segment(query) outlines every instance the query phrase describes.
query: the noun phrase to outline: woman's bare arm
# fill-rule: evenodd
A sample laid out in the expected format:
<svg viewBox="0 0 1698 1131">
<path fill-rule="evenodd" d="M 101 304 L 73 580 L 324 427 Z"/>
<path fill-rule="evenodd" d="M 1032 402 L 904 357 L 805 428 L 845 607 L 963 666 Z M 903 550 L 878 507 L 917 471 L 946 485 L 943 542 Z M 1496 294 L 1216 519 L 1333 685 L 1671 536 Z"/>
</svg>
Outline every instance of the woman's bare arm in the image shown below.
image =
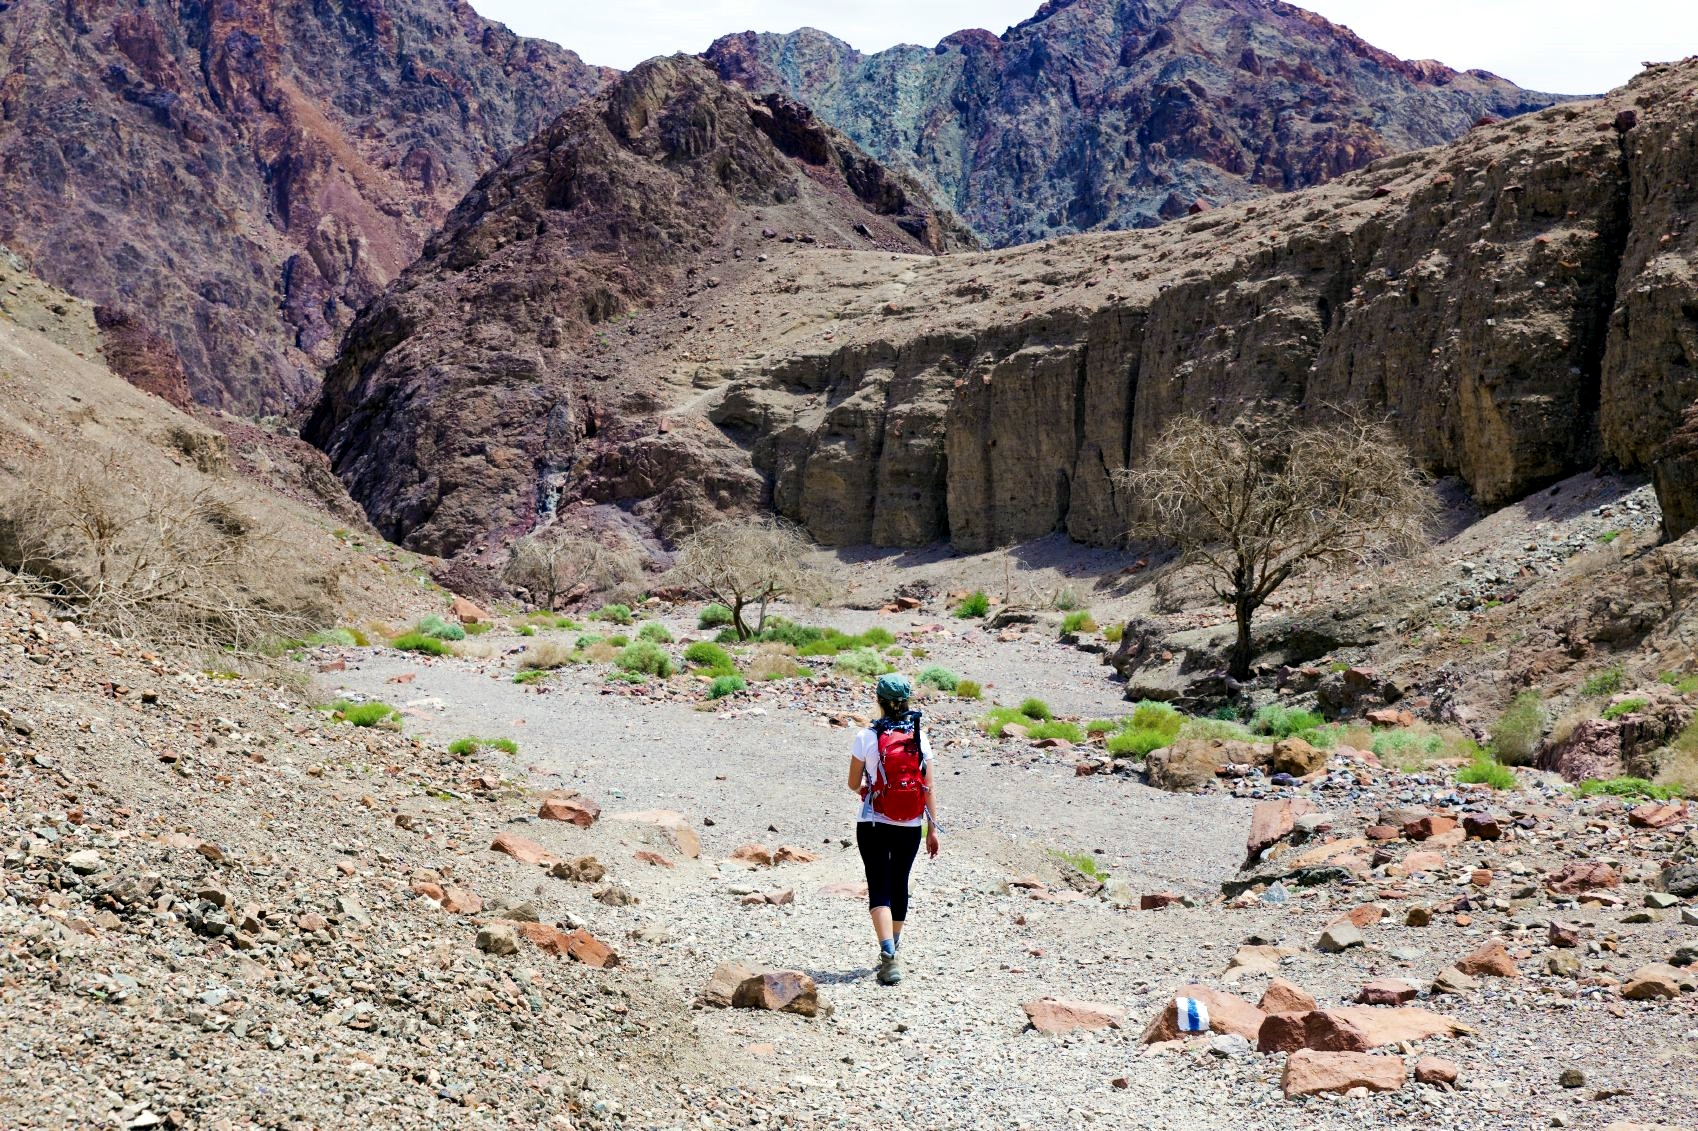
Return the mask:
<svg viewBox="0 0 1698 1131">
<path fill-rule="evenodd" d="M 865 765 L 861 758 L 852 756 L 849 769 L 848 784 L 849 789 L 859 794 L 864 783 Z"/>
</svg>

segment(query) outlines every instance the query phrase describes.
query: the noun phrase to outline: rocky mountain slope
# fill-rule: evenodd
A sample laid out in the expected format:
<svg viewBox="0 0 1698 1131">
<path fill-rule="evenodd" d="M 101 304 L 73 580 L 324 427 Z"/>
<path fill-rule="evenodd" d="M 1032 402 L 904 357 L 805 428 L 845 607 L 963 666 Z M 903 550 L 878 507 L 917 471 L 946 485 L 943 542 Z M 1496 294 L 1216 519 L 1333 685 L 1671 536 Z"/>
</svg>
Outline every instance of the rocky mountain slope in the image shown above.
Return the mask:
<svg viewBox="0 0 1698 1131">
<path fill-rule="evenodd" d="M 140 317 L 179 353 L 194 399 L 249 414 L 280 411 L 313 391 L 351 316 L 409 263 L 463 192 L 494 160 L 604 80 L 604 73 L 549 43 L 521 39 L 476 15 L 463 0 L 335 0 L 314 4 L 148 4 L 144 0 L 25 2 L 0 5 L 0 239 L 25 255 L 48 280 L 127 317 Z"/>
<path fill-rule="evenodd" d="M 1047 0 L 1033 17 L 998 37 L 980 29 L 958 32 L 931 49 L 906 44 L 868 56 L 818 30 L 724 36 L 705 55 L 726 78 L 758 91 L 781 90 L 805 102 L 881 160 L 912 172 L 989 243 L 1001 246 L 1082 230 L 1147 227 L 1185 214 L 1198 198 L 1215 204 L 1321 184 L 1386 155 L 1454 140 L 1483 117 L 1504 118 L 1549 105 L 1556 96 L 1526 91 L 1488 72 L 1458 72 L 1433 61 L 1407 62 L 1367 44 L 1347 29 L 1278 0 Z"/>
<path fill-rule="evenodd" d="M 312 433 L 382 530 L 436 552 L 487 551 L 563 504 L 610 505 L 673 529 L 705 513 L 765 501 L 828 544 L 1000 546 L 1060 530 L 1085 543 L 1115 543 L 1130 517 L 1110 482 L 1178 412 L 1230 416 L 1266 400 L 1304 409 L 1338 401 L 1387 412 L 1418 460 L 1434 474 L 1459 476 L 1485 506 L 1498 506 L 1599 462 L 1657 475 L 1670 534 L 1692 521 L 1677 485 L 1692 482 L 1692 446 L 1668 443 L 1698 393 L 1692 217 L 1698 61 L 1654 68 L 1604 100 L 1560 106 L 1473 134 L 1458 144 L 1389 158 L 1314 190 L 1221 209 L 1152 231 L 1080 235 L 997 253 L 907 256 L 761 238 L 762 221 L 744 212 L 691 284 L 654 307 L 587 296 L 639 294 L 653 244 L 606 245 L 600 262 L 540 254 L 562 237 L 544 200 L 553 168 L 540 154 L 565 146 L 569 132 L 605 130 L 591 109 L 486 181 L 418 268 L 361 323 L 337 367 Z M 533 344 L 517 334 L 549 317 L 599 327 L 587 345 Z M 554 277 L 534 267 L 578 275 L 558 311 L 528 297 Z M 562 399 L 556 367 L 570 365 L 596 397 Z M 474 219 L 509 199 L 500 224 Z"/>
<path fill-rule="evenodd" d="M 339 474 L 387 538 L 446 555 L 524 532 L 554 510 L 563 491 L 596 480 L 604 497 L 650 499 L 643 513 L 662 524 L 762 501 L 764 484 L 731 444 L 698 420 L 700 436 L 669 435 L 653 416 L 696 377 L 689 350 L 662 357 L 726 317 L 717 298 L 764 274 L 767 249 L 849 247 L 925 257 L 973 242 L 952 216 L 928 203 L 913 181 L 882 169 L 801 106 L 777 94 L 758 100 L 717 80 L 705 63 L 683 56 L 643 64 L 556 121 L 475 186 L 413 267 L 354 324 L 303 435 L 329 453 Z"/>
</svg>

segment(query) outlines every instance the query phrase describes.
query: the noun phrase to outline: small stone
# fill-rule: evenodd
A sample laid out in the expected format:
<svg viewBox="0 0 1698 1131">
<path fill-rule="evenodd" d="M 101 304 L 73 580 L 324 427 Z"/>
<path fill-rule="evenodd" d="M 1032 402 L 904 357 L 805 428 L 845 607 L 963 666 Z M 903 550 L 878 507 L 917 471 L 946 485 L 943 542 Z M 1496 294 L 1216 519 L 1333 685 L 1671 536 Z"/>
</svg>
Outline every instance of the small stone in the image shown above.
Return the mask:
<svg viewBox="0 0 1698 1131">
<path fill-rule="evenodd" d="M 476 937 L 476 945 L 479 950 L 496 956 L 508 956 L 518 953 L 518 937 L 514 927 L 510 924 L 504 922 L 487 925 L 480 929 Z"/>
<path fill-rule="evenodd" d="M 507 832 L 497 834 L 489 847 L 494 851 L 506 854 L 523 863 L 546 866 L 558 862 L 560 858 L 535 841 Z"/>
<path fill-rule="evenodd" d="M 1314 997 L 1299 987 L 1283 978 L 1275 977 L 1270 982 L 1258 1006 L 1264 1013 L 1271 1014 L 1308 1012 L 1318 1008 L 1318 1003 Z"/>
<path fill-rule="evenodd" d="M 82 875 L 88 875 L 99 871 L 103 863 L 100 853 L 94 849 L 85 849 L 70 853 L 63 862 L 73 871 Z"/>
<path fill-rule="evenodd" d="M 623 907 L 638 904 L 640 900 L 637 896 L 617 884 L 609 883 L 597 889 L 592 894 L 593 898 L 606 905 L 616 907 Z"/>
<path fill-rule="evenodd" d="M 1579 946 L 1581 941 L 1579 932 L 1575 929 L 1553 920 L 1548 924 L 1547 933 L 1547 940 L 1550 946 L 1561 948 L 1575 948 Z"/>
<path fill-rule="evenodd" d="M 1423 1056 L 1417 1061 L 1414 1071 L 1415 1078 L 1419 1082 L 1431 1085 L 1448 1086 L 1455 1085 L 1460 1075 L 1460 1068 L 1455 1062 L 1442 1058 L 1430 1056 Z"/>
<path fill-rule="evenodd" d="M 1431 991 L 1434 995 L 1450 994 L 1461 995 L 1469 993 L 1478 988 L 1478 981 L 1453 966 L 1441 971 L 1433 980 Z"/>
<path fill-rule="evenodd" d="M 733 850 L 729 859 L 758 866 L 772 867 L 775 862 L 772 851 L 759 844 L 745 844 Z"/>
<path fill-rule="evenodd" d="M 1463 816 L 1462 825 L 1465 833 L 1469 838 L 1490 841 L 1495 841 L 1501 838 L 1503 830 L 1499 819 L 1487 814 L 1470 813 Z"/>
<path fill-rule="evenodd" d="M 1319 950 L 1329 953 L 1339 953 L 1351 948 L 1365 946 L 1366 940 L 1362 933 L 1354 924 L 1343 922 L 1327 928 L 1323 931 L 1316 945 Z"/>
<path fill-rule="evenodd" d="M 1645 897 L 1645 907 L 1658 910 L 1669 909 L 1680 905 L 1681 901 L 1678 897 L 1662 892 L 1648 892 Z"/>
<path fill-rule="evenodd" d="M 1432 911 L 1424 906 L 1416 905 L 1410 907 L 1406 915 L 1405 924 L 1410 927 L 1426 927 L 1430 925 L 1432 917 Z"/>
<path fill-rule="evenodd" d="M 1425 841 L 1437 835 L 1448 832 L 1457 827 L 1457 822 L 1452 818 L 1436 815 L 1428 815 L 1404 824 L 1401 830 L 1404 837 L 1413 841 Z"/>
<path fill-rule="evenodd" d="M 580 797 L 573 798 L 550 798 L 543 801 L 538 812 L 538 817 L 544 820 L 568 822 L 580 828 L 589 829 L 600 815 L 600 807 L 589 801 Z"/>
<path fill-rule="evenodd" d="M 1585 1072 L 1578 1068 L 1570 1067 L 1563 1069 L 1558 1078 L 1559 1086 L 1570 1089 L 1579 1088 L 1585 1086 L 1587 1078 Z"/>
<path fill-rule="evenodd" d="M 1282 1089 L 1287 1098 L 1328 1092 L 1343 1093 L 1359 1087 L 1372 1092 L 1398 1091 L 1408 1079 L 1402 1058 L 1349 1052 L 1320 1052 L 1301 1048 L 1288 1055 L 1281 1082 Z"/>
<path fill-rule="evenodd" d="M 1581 963 L 1577 955 L 1568 951 L 1556 951 L 1546 955 L 1544 961 L 1544 970 L 1553 977 L 1576 978 L 1581 972 Z"/>
<path fill-rule="evenodd" d="M 1386 1006 L 1398 1006 L 1413 1000 L 1418 996 L 1417 988 L 1405 981 L 1398 979 L 1375 979 L 1364 984 L 1359 990 L 1355 1000 L 1360 1004 Z"/>
<path fill-rule="evenodd" d="M 1512 978 L 1521 976 L 1518 966 L 1501 943 L 1490 943 L 1457 962 L 1455 968 L 1468 975 Z"/>
<path fill-rule="evenodd" d="M 733 996 L 732 1004 L 737 1008 L 754 1009 L 795 1013 L 809 1018 L 829 1012 L 829 1006 L 819 997 L 814 979 L 799 971 L 775 971 L 750 976 L 739 985 Z"/>
<path fill-rule="evenodd" d="M 1031 1027 L 1040 1032 L 1054 1034 L 1070 1032 L 1078 1029 L 1093 1030 L 1124 1027 L 1127 1019 L 1126 1011 L 1120 1007 L 1084 1001 L 1045 998 L 1021 1004 Z"/>
<path fill-rule="evenodd" d="M 1623 985 L 1621 992 L 1623 997 L 1630 1000 L 1646 1001 L 1662 999 L 1673 999 L 1679 997 L 1681 976 L 1677 969 L 1658 963 L 1642 967 L 1632 973 Z"/>
</svg>

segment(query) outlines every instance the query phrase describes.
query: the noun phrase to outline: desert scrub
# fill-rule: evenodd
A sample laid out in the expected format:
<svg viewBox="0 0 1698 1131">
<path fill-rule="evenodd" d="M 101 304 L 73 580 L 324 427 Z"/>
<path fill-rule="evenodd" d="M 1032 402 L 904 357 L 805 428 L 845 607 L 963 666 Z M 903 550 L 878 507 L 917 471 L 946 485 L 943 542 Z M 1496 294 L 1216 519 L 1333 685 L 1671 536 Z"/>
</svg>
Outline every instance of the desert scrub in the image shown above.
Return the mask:
<svg viewBox="0 0 1698 1131">
<path fill-rule="evenodd" d="M 666 678 L 672 675 L 674 669 L 672 659 L 664 649 L 651 640 L 640 640 L 630 644 L 621 651 L 614 662 L 623 671 Z"/>
<path fill-rule="evenodd" d="M 1017 725 L 1025 728 L 1036 724 L 1039 720 L 1028 717 L 1017 709 L 999 706 L 991 709 L 979 722 L 981 729 L 990 737 L 1004 737 L 1004 728 L 1009 725 Z"/>
<path fill-rule="evenodd" d="M 592 614 L 593 619 L 603 620 L 623 626 L 631 625 L 634 619 L 630 607 L 623 604 L 609 604 L 601 607 Z"/>
<path fill-rule="evenodd" d="M 395 638 L 390 642 L 392 647 L 398 650 L 440 656 L 449 655 L 449 648 L 444 642 L 436 638 L 415 632 L 409 632 Z"/>
<path fill-rule="evenodd" d="M 326 705 L 323 709 L 356 727 L 372 727 L 388 723 L 399 724 L 401 716 L 395 708 L 385 703 L 376 701 L 361 703 L 353 703 L 347 700 L 340 699 Z"/>
<path fill-rule="evenodd" d="M 1672 671 L 1662 673 L 1659 677 L 1659 682 L 1672 688 L 1678 693 L 1683 695 L 1698 691 L 1698 674 L 1688 674 Z"/>
<path fill-rule="evenodd" d="M 1624 666 L 1617 664 L 1590 675 L 1580 686 L 1580 694 L 1587 697 L 1604 697 L 1618 692 L 1626 685 L 1626 676 Z"/>
<path fill-rule="evenodd" d="M 1106 745 L 1107 752 L 1113 757 L 1126 757 L 1141 758 L 1153 751 L 1171 745 L 1173 738 L 1161 731 L 1142 729 L 1126 729 L 1109 736 Z"/>
<path fill-rule="evenodd" d="M 698 628 L 703 630 L 723 627 L 731 625 L 734 619 L 730 608 L 722 604 L 710 603 L 702 608 L 698 615 Z"/>
<path fill-rule="evenodd" d="M 1186 719 L 1177 733 L 1176 738 L 1230 741 L 1253 741 L 1255 736 L 1241 722 L 1211 717 Z"/>
<path fill-rule="evenodd" d="M 1068 585 L 1060 588 L 1053 593 L 1051 600 L 1052 607 L 1059 611 L 1068 612 L 1080 609 L 1084 603 L 1077 587 Z"/>
<path fill-rule="evenodd" d="M 709 684 L 708 693 L 708 699 L 719 699 L 741 691 L 746 690 L 747 684 L 743 677 L 738 675 L 722 675 L 714 678 Z"/>
<path fill-rule="evenodd" d="M 1269 704 L 1256 711 L 1250 728 L 1257 733 L 1280 739 L 1302 735 L 1304 731 L 1313 731 L 1323 726 L 1325 721 L 1320 715 L 1304 710 L 1284 707 L 1277 704 Z"/>
<path fill-rule="evenodd" d="M 989 612 L 989 597 L 983 590 L 975 590 L 958 604 L 953 611 L 954 616 L 961 619 L 982 618 Z"/>
<path fill-rule="evenodd" d="M 663 624 L 656 622 L 647 622 L 639 629 L 638 634 L 639 639 L 653 642 L 657 644 L 668 644 L 673 642 L 673 637 Z"/>
<path fill-rule="evenodd" d="M 466 632 L 462 626 L 448 621 L 438 615 L 432 614 L 421 619 L 414 627 L 414 632 L 440 640 L 455 641 L 466 639 Z"/>
<path fill-rule="evenodd" d="M 1020 713 L 1030 719 L 1045 721 L 1052 719 L 1053 714 L 1049 706 L 1043 700 L 1035 698 L 1027 698 L 1020 703 L 1018 709 Z"/>
<path fill-rule="evenodd" d="M 731 656 L 725 649 L 714 643 L 702 641 L 698 641 L 687 646 L 683 653 L 683 660 L 700 674 L 717 675 L 725 675 L 734 674 L 736 669 Z"/>
<path fill-rule="evenodd" d="M 1027 727 L 1027 737 L 1034 740 L 1043 739 L 1061 739 L 1073 744 L 1079 744 L 1085 741 L 1085 732 L 1077 723 L 1055 720 L 1031 722 Z"/>
<path fill-rule="evenodd" d="M 523 637 L 534 637 L 537 633 L 537 629 L 535 625 L 529 624 L 521 624 L 516 630 L 517 634 Z"/>
<path fill-rule="evenodd" d="M 746 665 L 748 678 L 765 681 L 795 678 L 811 674 L 811 669 L 797 662 L 794 656 L 795 648 L 778 642 L 756 645 Z"/>
<path fill-rule="evenodd" d="M 528 685 L 542 681 L 548 676 L 549 672 L 543 669 L 518 670 L 512 678 L 513 683 L 521 685 Z"/>
<path fill-rule="evenodd" d="M 938 665 L 931 665 L 922 670 L 917 677 L 917 681 L 920 685 L 933 687 L 943 692 L 955 692 L 960 682 L 958 675 L 949 669 Z"/>
<path fill-rule="evenodd" d="M 1094 719 L 1086 722 L 1084 729 L 1088 735 L 1102 735 L 1109 734 L 1121 729 L 1124 721 L 1111 719 Z"/>
<path fill-rule="evenodd" d="M 1529 690 L 1517 695 L 1492 729 L 1490 748 L 1497 761 L 1507 766 L 1525 766 L 1531 764 L 1546 722 L 1546 712 L 1537 692 Z"/>
<path fill-rule="evenodd" d="M 1109 879 L 1109 873 L 1103 870 L 1093 854 L 1083 852 L 1071 853 L 1060 850 L 1052 850 L 1052 855 L 1058 860 L 1070 866 L 1087 878 L 1100 883 Z"/>
<path fill-rule="evenodd" d="M 493 658 L 503 651 L 496 641 L 466 639 L 468 640 L 448 643 L 449 650 L 452 655 L 463 659 L 484 660 Z"/>
<path fill-rule="evenodd" d="M 1458 771 L 1457 782 L 1464 784 L 1484 784 L 1497 791 L 1517 789 L 1519 783 L 1513 771 L 1499 763 L 1483 750 L 1478 750 L 1470 762 Z"/>
<path fill-rule="evenodd" d="M 1580 783 L 1576 790 L 1577 794 L 1582 797 L 1604 795 L 1627 799 L 1650 800 L 1671 800 L 1680 796 L 1680 792 L 1672 787 L 1660 786 L 1641 778 L 1631 777 L 1620 777 L 1612 779 L 1588 779 Z"/>
<path fill-rule="evenodd" d="M 967 679 L 961 679 L 957 683 L 954 693 L 957 698 L 969 700 L 979 700 L 982 696 L 982 687 L 979 682 Z"/>
<path fill-rule="evenodd" d="M 304 639 L 301 644 L 307 647 L 331 646 L 340 647 L 352 647 L 360 645 L 353 631 L 342 628 L 333 628 L 314 633 Z"/>
<path fill-rule="evenodd" d="M 606 639 L 602 634 L 588 633 L 584 633 L 577 637 L 574 645 L 577 650 L 584 650 Z"/>
<path fill-rule="evenodd" d="M 896 669 L 876 652 L 863 648 L 843 653 L 837 657 L 834 667 L 837 671 L 869 679 L 894 671 Z"/>
<path fill-rule="evenodd" d="M 571 648 L 561 641 L 541 639 L 527 645 L 518 662 L 519 671 L 531 671 L 552 670 L 574 663 L 582 662 L 582 658 Z"/>
<path fill-rule="evenodd" d="M 1102 632 L 1105 641 L 1112 643 L 1119 643 L 1122 639 L 1125 625 L 1117 623 L 1107 626 Z"/>
<path fill-rule="evenodd" d="M 584 649 L 578 654 L 586 662 L 596 664 L 611 663 L 615 661 L 620 653 L 621 647 L 608 640 L 601 640 Z"/>
<path fill-rule="evenodd" d="M 1427 759 L 1440 753 L 1444 745 L 1442 737 L 1435 733 L 1421 734 L 1403 729 L 1381 730 L 1374 736 L 1371 747 L 1372 752 L 1378 757 L 1401 766 L 1420 765 Z"/>
<path fill-rule="evenodd" d="M 1097 632 L 1099 627 L 1087 609 L 1067 613 L 1062 620 L 1061 633 L 1067 635 Z"/>
<path fill-rule="evenodd" d="M 1616 721 L 1649 705 L 1649 699 L 1636 697 L 1623 700 L 1611 704 L 1601 712 L 1601 717 L 1606 720 Z"/>
<path fill-rule="evenodd" d="M 1185 716 L 1169 704 L 1157 701 L 1143 700 L 1136 704 L 1133 712 L 1124 725 L 1126 730 L 1150 730 L 1159 732 L 1171 738 L 1178 734 L 1185 721 Z"/>
<path fill-rule="evenodd" d="M 506 737 L 488 738 L 466 736 L 451 742 L 447 748 L 448 753 L 460 757 L 468 757 L 486 749 L 499 750 L 509 755 L 517 755 L 519 747 L 515 741 Z"/>
<path fill-rule="evenodd" d="M 462 626 L 465 634 L 468 636 L 480 636 L 493 630 L 494 626 L 491 622 L 474 622 Z"/>
</svg>

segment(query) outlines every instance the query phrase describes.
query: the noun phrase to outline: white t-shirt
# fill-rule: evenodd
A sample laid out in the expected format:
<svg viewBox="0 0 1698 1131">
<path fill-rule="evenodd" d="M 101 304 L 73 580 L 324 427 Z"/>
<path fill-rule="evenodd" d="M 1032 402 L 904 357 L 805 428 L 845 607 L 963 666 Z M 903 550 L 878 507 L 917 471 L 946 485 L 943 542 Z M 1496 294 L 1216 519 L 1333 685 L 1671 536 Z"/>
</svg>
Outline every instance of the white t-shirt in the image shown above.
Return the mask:
<svg viewBox="0 0 1698 1131">
<path fill-rule="evenodd" d="M 880 779 L 881 764 L 876 732 L 870 727 L 856 733 L 851 756 L 862 761 L 864 766 L 863 780 L 868 787 L 875 786 Z M 870 796 L 862 800 L 859 821 L 878 823 L 906 827 L 914 827 L 923 824 L 924 816 L 907 821 L 894 820 L 876 812 L 872 807 Z M 923 726 L 920 730 L 920 744 L 928 774 L 932 752 L 928 737 Z"/>
</svg>

